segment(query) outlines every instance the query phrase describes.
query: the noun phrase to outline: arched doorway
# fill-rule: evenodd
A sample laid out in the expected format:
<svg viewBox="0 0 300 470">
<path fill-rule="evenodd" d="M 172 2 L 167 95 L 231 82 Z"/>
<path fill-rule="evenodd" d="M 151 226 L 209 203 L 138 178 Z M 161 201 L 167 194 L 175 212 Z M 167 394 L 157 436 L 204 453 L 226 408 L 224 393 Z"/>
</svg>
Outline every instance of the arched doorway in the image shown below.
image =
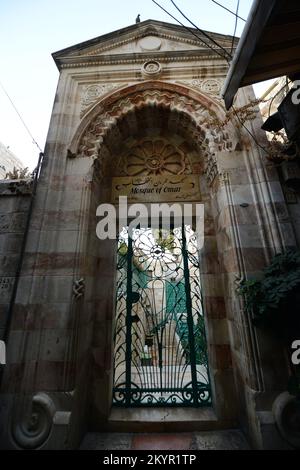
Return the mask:
<svg viewBox="0 0 300 470">
<path fill-rule="evenodd" d="M 93 248 L 101 264 L 94 267 L 94 296 L 101 299 L 95 323 L 93 346 L 97 352 L 94 356 L 95 363 L 92 369 L 91 406 L 94 423 L 104 422 L 109 418 L 114 393 L 115 349 L 114 334 L 117 328 L 118 316 L 116 309 L 117 264 L 116 243 L 96 241 L 95 232 L 96 220 L 91 221 L 98 204 L 108 202 L 117 204 L 116 195 L 121 194 L 126 195 L 128 180 L 149 178 L 161 184 L 161 178 L 171 181 L 179 177 L 198 187 L 197 191 L 189 191 L 185 185 L 182 193 L 169 195 L 165 202 L 202 202 L 205 206 L 206 229 L 204 246 L 198 254 L 203 306 L 203 318 L 207 334 L 207 354 L 206 366 L 209 365 L 211 379 L 209 397 L 206 404 L 210 404 L 210 397 L 219 419 L 234 419 L 233 414 L 228 417 L 227 401 L 234 402 L 232 386 L 228 387 L 224 378 L 230 376 L 233 383 L 232 372 L 229 368 L 228 333 L 225 324 L 226 313 L 222 291 L 223 287 L 219 270 L 216 236 L 213 220 L 209 179 L 217 170 L 214 154 L 233 145 L 227 134 L 212 127 L 211 120 L 222 113 L 217 104 L 207 97 L 177 85 L 157 82 L 146 82 L 122 90 L 99 103 L 83 121 L 74 139 L 70 152 L 83 162 L 88 159 L 94 163 L 89 176 L 92 189 L 91 197 L 85 204 L 89 204 L 87 217 L 90 222 L 90 235 L 85 249 L 89 252 Z M 188 368 L 192 369 L 188 356 L 175 326 L 173 330 L 174 340 Z M 194 398 L 197 393 L 196 389 L 187 392 L 193 397 L 190 406 L 204 405 L 208 395 L 196 402 Z M 159 364 L 159 349 L 164 347 L 163 341 L 156 341 L 156 354 Z M 214 332 L 217 318 L 223 329 L 215 336 Z M 160 201 L 152 196 L 143 201 L 147 204 Z M 176 314 L 176 308 L 167 306 L 167 301 L 164 310 L 166 316 L 172 309 Z M 145 356 L 140 360 L 147 362 L 147 344 L 143 344 Z M 138 202 L 138 196 L 133 192 L 131 203 Z M 145 335 L 155 334 L 155 324 Z M 177 286 L 179 292 L 174 296 L 179 300 L 182 287 Z M 189 382 L 184 379 L 180 388 L 184 389 Z M 170 393 L 161 390 L 162 378 L 160 378 L 160 393 Z M 226 350 L 226 362 L 221 358 Z M 199 364 L 195 360 L 194 372 Z M 145 399 L 138 403 L 144 407 Z M 209 382 L 206 373 L 205 385 Z"/>
</svg>

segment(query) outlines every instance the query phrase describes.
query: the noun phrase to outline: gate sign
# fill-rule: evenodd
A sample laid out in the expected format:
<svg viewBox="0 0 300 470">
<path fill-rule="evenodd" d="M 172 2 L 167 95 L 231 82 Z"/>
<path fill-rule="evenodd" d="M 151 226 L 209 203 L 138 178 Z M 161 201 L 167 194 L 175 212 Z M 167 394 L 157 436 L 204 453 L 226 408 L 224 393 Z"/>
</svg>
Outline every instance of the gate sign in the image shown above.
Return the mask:
<svg viewBox="0 0 300 470">
<path fill-rule="evenodd" d="M 112 202 L 117 204 L 120 196 L 127 196 L 129 202 L 147 203 L 148 202 L 172 202 L 195 201 L 200 201 L 199 177 L 193 175 L 185 176 L 187 175 L 177 176 L 161 176 L 131 177 L 123 177 L 113 178 L 112 183 Z"/>
</svg>

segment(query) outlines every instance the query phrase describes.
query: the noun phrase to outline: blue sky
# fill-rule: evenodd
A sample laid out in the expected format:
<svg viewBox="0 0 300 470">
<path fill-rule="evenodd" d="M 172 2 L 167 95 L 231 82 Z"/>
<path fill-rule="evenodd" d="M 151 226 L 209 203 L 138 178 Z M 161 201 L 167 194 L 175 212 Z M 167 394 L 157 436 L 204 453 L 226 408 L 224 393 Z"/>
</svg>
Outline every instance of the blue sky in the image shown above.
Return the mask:
<svg viewBox="0 0 300 470">
<path fill-rule="evenodd" d="M 58 77 L 58 72 L 50 54 L 56 51 L 129 25 L 134 23 L 139 12 L 142 20 L 153 19 L 170 22 L 174 22 L 150 0 L 107 0 L 0 0 L 0 53 L 1 59 L 0 80 L 17 107 L 34 137 L 41 147 L 44 148 Z M 28 167 L 33 168 L 37 160 L 38 150 L 33 144 L 4 93 L 0 87 L 0 141 L 10 148 Z M 227 34 L 233 34 L 235 17 L 208 0 L 177 0 L 178 6 L 202 29 Z M 253 0 L 240 0 L 240 16 L 247 18 Z M 158 0 L 163 6 L 177 17 L 181 17 L 169 0 Z M 236 10 L 237 0 L 220 0 L 218 1 L 232 10 Z M 242 32 L 245 23 L 240 21 L 238 25 L 238 35 Z M 183 23 L 188 23 L 182 18 Z"/>
</svg>

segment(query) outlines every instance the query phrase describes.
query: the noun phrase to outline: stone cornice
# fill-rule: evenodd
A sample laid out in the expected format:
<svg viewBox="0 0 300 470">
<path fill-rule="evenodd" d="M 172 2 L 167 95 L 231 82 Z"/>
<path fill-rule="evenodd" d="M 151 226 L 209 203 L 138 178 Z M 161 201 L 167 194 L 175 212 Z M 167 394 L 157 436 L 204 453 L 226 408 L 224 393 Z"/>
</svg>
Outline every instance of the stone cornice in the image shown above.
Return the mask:
<svg viewBox="0 0 300 470">
<path fill-rule="evenodd" d="M 199 35 L 199 41 L 196 40 L 187 29 L 179 25 L 153 20 L 146 20 L 146 21 L 106 34 L 84 42 L 64 49 L 54 53 L 52 55 L 58 67 L 61 59 L 65 57 L 92 55 L 96 54 L 119 47 L 142 38 L 148 35 L 153 35 L 158 37 L 192 45 L 206 47 L 205 43 L 201 41 L 201 36 L 196 29 L 195 34 Z M 231 36 L 210 32 L 209 34 L 219 42 L 225 48 L 231 49 L 232 40 Z M 213 49 L 216 46 L 212 45 Z"/>
<path fill-rule="evenodd" d="M 145 53 L 131 54 L 123 54 L 99 56 L 74 56 L 62 57 L 56 60 L 59 69 L 90 66 L 105 65 L 141 64 L 150 59 L 152 60 L 156 60 L 162 63 L 177 62 L 191 62 L 201 60 L 201 61 L 206 60 L 217 62 L 226 65 L 226 62 L 212 52 L 208 54 L 206 50 L 200 50 L 198 51 L 193 50 L 189 51 L 174 51 L 166 53 L 166 52 Z"/>
<path fill-rule="evenodd" d="M 154 28 L 153 29 L 149 27 L 150 28 L 145 29 L 144 31 L 129 35 L 124 39 L 120 41 L 114 41 L 110 44 L 104 45 L 89 52 L 87 51 L 80 55 L 87 56 L 91 56 L 100 54 L 109 50 L 112 50 L 123 46 L 135 41 L 137 41 L 149 35 L 158 37 L 164 39 L 195 46 L 199 47 L 200 45 L 207 49 L 206 44 L 200 40 L 196 40 L 181 36 L 163 33 L 159 31 Z M 228 47 L 228 52 L 230 52 L 231 44 L 226 45 L 222 44 L 224 48 Z M 218 48 L 212 44 L 212 48 L 216 50 Z M 164 52 L 169 52 L 168 50 Z"/>
</svg>

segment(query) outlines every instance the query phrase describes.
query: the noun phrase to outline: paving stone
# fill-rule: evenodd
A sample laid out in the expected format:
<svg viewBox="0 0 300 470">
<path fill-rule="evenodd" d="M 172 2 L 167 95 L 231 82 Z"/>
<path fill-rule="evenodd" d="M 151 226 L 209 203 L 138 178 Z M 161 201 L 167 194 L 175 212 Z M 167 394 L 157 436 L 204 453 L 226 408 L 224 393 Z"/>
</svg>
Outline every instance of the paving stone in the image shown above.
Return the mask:
<svg viewBox="0 0 300 470">
<path fill-rule="evenodd" d="M 185 434 L 146 434 L 134 435 L 132 441 L 132 449 L 135 450 L 190 450 L 192 446 L 193 440 L 193 434 L 183 433 Z"/>
<path fill-rule="evenodd" d="M 237 430 L 225 430 L 227 431 L 222 431 L 206 432 L 196 433 L 197 449 L 200 450 L 248 450 L 249 446 L 242 432 Z"/>
<path fill-rule="evenodd" d="M 132 434 L 121 434 L 115 433 L 117 434 L 97 433 L 88 433 L 84 438 L 80 446 L 80 450 L 130 450 L 132 442 Z"/>
<path fill-rule="evenodd" d="M 202 432 L 196 433 L 183 433 L 163 434 L 153 433 L 149 434 L 105 433 L 88 433 L 83 440 L 80 449 L 84 450 L 170 450 L 178 451 L 185 450 L 248 450 L 250 448 L 242 432 L 238 430 L 227 430 L 225 431 Z"/>
</svg>

